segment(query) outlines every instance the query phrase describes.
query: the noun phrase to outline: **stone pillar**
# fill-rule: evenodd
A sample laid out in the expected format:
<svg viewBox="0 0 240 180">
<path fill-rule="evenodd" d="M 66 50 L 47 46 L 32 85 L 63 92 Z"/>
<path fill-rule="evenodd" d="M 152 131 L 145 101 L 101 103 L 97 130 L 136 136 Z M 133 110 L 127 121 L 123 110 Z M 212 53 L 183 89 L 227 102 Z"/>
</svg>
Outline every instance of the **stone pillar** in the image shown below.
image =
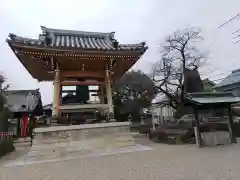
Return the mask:
<svg viewBox="0 0 240 180">
<path fill-rule="evenodd" d="M 195 117 L 196 126 L 194 128 L 195 136 L 196 140 L 196 144 L 198 148 L 201 148 L 203 146 L 202 137 L 201 139 L 200 125 L 199 116 L 198 112 L 199 113 L 197 109 L 195 107 L 194 111 Z"/>
<path fill-rule="evenodd" d="M 100 102 L 100 104 L 104 104 L 104 86 L 102 85 L 99 86 L 100 90 L 100 94 L 99 96 Z"/>
<path fill-rule="evenodd" d="M 106 92 L 107 98 L 108 108 L 110 119 L 114 119 L 114 111 L 113 107 L 112 92 L 111 82 L 110 71 L 108 70 L 106 70 Z"/>
<path fill-rule="evenodd" d="M 53 85 L 53 105 L 52 116 L 59 116 L 60 114 L 59 110 L 60 102 L 60 71 L 61 70 L 57 69 L 54 71 L 55 75 Z"/>
<path fill-rule="evenodd" d="M 59 105 L 63 104 L 62 103 L 62 94 L 63 86 L 60 85 L 59 87 L 59 91 L 60 95 L 59 96 L 60 100 L 59 101 Z"/>
<path fill-rule="evenodd" d="M 228 109 L 228 113 L 229 117 L 228 124 L 229 134 L 231 141 L 231 143 L 236 143 L 236 138 L 233 131 L 234 125 L 232 114 L 231 106 L 229 106 Z"/>
</svg>

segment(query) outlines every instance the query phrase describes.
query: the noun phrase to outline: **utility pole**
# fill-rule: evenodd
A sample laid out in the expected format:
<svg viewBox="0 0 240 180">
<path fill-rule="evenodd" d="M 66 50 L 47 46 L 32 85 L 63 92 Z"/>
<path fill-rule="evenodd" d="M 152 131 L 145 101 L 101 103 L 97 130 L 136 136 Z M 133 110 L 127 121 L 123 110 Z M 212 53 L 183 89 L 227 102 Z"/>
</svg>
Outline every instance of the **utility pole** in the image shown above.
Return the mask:
<svg viewBox="0 0 240 180">
<path fill-rule="evenodd" d="M 181 84 L 182 82 L 181 93 L 181 100 L 183 103 L 184 99 L 184 93 L 185 89 L 184 82 L 184 78 L 185 72 L 184 74 L 186 64 L 186 60 L 184 58 L 183 60 L 182 67 L 183 65 L 182 70 L 182 80 Z"/>
<path fill-rule="evenodd" d="M 0 82 L 0 112 L 4 111 L 3 110 L 3 105 L 4 107 L 3 101 L 3 97 L 2 84 L 4 83 Z"/>
<path fill-rule="evenodd" d="M 167 86 L 166 77 L 167 77 L 166 70 L 167 70 L 166 65 L 166 60 L 167 59 L 163 58 L 163 64 L 164 74 L 165 86 L 165 90 L 167 90 Z"/>
</svg>

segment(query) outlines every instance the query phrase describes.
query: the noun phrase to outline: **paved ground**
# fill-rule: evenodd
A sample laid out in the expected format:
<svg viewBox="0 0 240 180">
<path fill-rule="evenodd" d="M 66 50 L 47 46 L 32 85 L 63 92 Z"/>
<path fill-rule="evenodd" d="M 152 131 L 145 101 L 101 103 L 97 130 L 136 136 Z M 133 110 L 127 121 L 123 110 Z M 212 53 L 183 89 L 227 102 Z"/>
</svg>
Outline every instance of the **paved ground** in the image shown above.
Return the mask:
<svg viewBox="0 0 240 180">
<path fill-rule="evenodd" d="M 7 168 L 3 167 L 0 170 L 0 174 L 1 180 L 81 180 L 158 180 L 240 180 L 240 145 L 223 146 L 210 148 L 197 149 L 194 145 L 174 146 L 159 144 L 147 144 L 153 147 L 153 150 L 103 156 L 79 158 L 72 160 L 50 163 L 35 164 L 22 166 L 11 167 Z"/>
</svg>

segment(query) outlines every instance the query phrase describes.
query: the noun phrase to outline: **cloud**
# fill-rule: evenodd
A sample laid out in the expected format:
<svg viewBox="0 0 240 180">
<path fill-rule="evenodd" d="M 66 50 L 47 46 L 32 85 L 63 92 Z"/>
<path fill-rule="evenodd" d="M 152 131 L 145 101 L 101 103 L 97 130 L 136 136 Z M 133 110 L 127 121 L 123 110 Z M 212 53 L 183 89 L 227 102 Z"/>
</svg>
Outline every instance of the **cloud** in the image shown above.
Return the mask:
<svg viewBox="0 0 240 180">
<path fill-rule="evenodd" d="M 44 103 L 50 103 L 52 98 L 52 88 L 50 83 L 44 83 L 38 84 L 27 72 L 12 52 L 5 41 L 8 33 L 15 33 L 22 36 L 33 37 L 37 38 L 40 31 L 40 25 L 44 25 L 48 27 L 77 30 L 110 32 L 116 30 L 116 38 L 122 43 L 133 43 L 141 41 L 146 41 L 149 49 L 134 67 L 148 72 L 153 62 L 160 59 L 158 46 L 162 43 L 164 37 L 179 28 L 183 28 L 187 26 L 198 26 L 202 28 L 205 39 L 205 46 L 210 49 L 211 53 L 210 65 L 215 68 L 219 72 L 223 71 L 227 74 L 232 69 L 240 65 L 237 60 L 239 56 L 238 51 L 238 45 L 233 45 L 231 33 L 239 28 L 237 21 L 219 30 L 216 27 L 229 18 L 239 13 L 240 0 L 232 0 L 231 3 L 227 1 L 211 0 L 194 1 L 192 0 L 148 0 L 83 0 L 21 0 L 1 0 L 0 13 L 0 20 L 1 24 L 0 33 L 0 43 L 1 65 L 0 70 L 6 74 L 10 84 L 12 84 L 12 88 L 19 89 L 41 88 Z"/>
</svg>

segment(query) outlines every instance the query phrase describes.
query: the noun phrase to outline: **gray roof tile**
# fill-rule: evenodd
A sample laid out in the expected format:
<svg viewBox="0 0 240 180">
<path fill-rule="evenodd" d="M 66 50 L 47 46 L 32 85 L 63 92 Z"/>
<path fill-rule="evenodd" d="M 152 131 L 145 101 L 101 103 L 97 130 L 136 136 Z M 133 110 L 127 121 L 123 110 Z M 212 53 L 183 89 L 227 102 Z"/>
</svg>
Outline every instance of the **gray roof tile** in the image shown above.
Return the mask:
<svg viewBox="0 0 240 180">
<path fill-rule="evenodd" d="M 218 88 L 231 85 L 233 84 L 240 83 L 240 69 L 235 69 L 237 70 L 233 70 L 231 74 L 229 75 L 218 84 L 214 86 L 214 88 Z"/>
<path fill-rule="evenodd" d="M 214 92 L 205 92 L 201 93 L 191 93 L 187 94 L 186 99 L 192 101 L 193 103 L 202 104 L 215 104 L 226 103 L 231 104 L 240 102 L 240 98 L 235 96 L 234 95 L 230 93 Z"/>
<path fill-rule="evenodd" d="M 114 37 L 114 32 L 108 33 L 91 32 L 79 31 L 66 30 L 54 29 L 47 28 L 42 26 L 42 34 L 39 35 L 39 39 L 33 39 L 20 37 L 13 34 L 9 34 L 10 40 L 6 41 L 10 41 L 21 42 L 25 44 L 34 45 L 43 45 L 51 47 L 66 48 L 76 48 L 80 49 L 99 50 L 128 50 L 132 51 L 141 50 L 146 51 L 147 47 L 144 42 L 133 44 L 118 44 L 118 43 Z"/>
</svg>

